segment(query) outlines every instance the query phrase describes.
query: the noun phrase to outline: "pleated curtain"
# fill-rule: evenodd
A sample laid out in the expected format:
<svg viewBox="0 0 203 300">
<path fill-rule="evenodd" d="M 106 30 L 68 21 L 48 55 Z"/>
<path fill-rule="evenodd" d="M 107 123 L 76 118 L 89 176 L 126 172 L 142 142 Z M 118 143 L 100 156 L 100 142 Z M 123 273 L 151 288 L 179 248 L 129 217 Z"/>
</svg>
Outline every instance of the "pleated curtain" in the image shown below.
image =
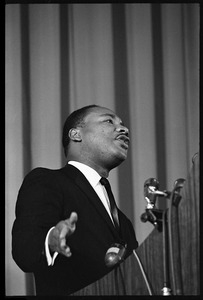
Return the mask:
<svg viewBox="0 0 203 300">
<path fill-rule="evenodd" d="M 44 167 L 56 169 L 64 166 L 65 162 L 61 141 L 63 123 L 68 115 L 74 110 L 89 104 L 97 104 L 114 110 L 130 131 L 131 142 L 128 159 L 116 169 L 112 170 L 109 178 L 118 205 L 131 220 L 134 226 L 137 238 L 140 245 L 153 229 L 152 223 L 141 223 L 140 217 L 146 206 L 143 193 L 144 181 L 152 176 L 160 181 L 160 189 L 172 190 L 174 181 L 178 178 L 186 178 L 192 164 L 192 157 L 199 149 L 199 4 L 192 3 L 162 4 L 158 3 L 100 4 L 56 4 L 7 4 L 5 10 L 5 36 L 6 40 L 5 62 L 6 68 L 5 121 L 6 137 L 5 141 L 6 157 L 5 168 L 6 172 L 5 181 L 5 207 L 6 291 L 6 295 L 33 295 L 34 291 L 32 277 L 23 273 L 14 262 L 11 255 L 11 230 L 15 215 L 15 205 L 19 188 L 25 175 L 35 167 Z M 168 202 L 160 198 L 157 203 L 159 208 L 167 208 Z"/>
</svg>

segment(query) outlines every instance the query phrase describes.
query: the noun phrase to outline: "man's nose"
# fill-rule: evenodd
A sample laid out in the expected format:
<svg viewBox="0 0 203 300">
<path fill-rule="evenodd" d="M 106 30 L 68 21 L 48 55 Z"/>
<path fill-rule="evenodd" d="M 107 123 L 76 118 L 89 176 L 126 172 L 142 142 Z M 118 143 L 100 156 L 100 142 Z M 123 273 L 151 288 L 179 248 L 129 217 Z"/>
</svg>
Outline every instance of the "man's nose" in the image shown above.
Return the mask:
<svg viewBox="0 0 203 300">
<path fill-rule="evenodd" d="M 125 126 L 120 124 L 120 125 L 117 126 L 116 131 L 121 132 L 119 133 L 123 133 L 128 136 L 129 136 L 129 129 Z"/>
</svg>

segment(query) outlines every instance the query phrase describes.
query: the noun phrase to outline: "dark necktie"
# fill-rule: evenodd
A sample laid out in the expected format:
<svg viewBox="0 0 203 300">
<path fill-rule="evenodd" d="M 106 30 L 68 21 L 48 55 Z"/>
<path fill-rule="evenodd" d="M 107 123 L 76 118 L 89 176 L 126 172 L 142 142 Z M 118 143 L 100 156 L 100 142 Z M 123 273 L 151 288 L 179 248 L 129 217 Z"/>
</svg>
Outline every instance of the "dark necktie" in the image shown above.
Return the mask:
<svg viewBox="0 0 203 300">
<path fill-rule="evenodd" d="M 119 225 L 118 212 L 115 200 L 113 194 L 111 190 L 111 187 L 108 180 L 106 178 L 102 177 L 100 180 L 101 184 L 105 186 L 109 199 L 110 205 L 111 214 L 116 228 L 119 232 Z"/>
</svg>

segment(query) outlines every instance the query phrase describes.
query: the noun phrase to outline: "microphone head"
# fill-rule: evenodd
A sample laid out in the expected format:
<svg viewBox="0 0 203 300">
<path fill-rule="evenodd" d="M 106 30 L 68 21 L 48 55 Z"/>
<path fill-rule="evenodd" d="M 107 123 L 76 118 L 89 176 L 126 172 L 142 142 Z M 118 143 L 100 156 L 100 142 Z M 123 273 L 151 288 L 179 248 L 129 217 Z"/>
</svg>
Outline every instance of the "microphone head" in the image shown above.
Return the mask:
<svg viewBox="0 0 203 300">
<path fill-rule="evenodd" d="M 147 207 L 148 209 L 152 209 L 154 207 L 156 200 L 157 195 L 156 195 L 155 191 L 159 189 L 159 183 L 157 179 L 155 178 L 148 178 L 144 183 L 144 195 L 145 199 L 147 202 Z"/>
<path fill-rule="evenodd" d="M 149 190 L 148 192 L 149 185 L 151 187 L 154 187 L 154 190 L 159 190 L 159 181 L 155 178 L 151 178 L 147 179 L 144 183 L 144 193 L 148 194 Z"/>
<path fill-rule="evenodd" d="M 177 179 L 174 183 L 174 190 L 180 191 L 179 190 L 183 187 L 185 180 L 186 179 L 181 178 Z"/>
<path fill-rule="evenodd" d="M 120 243 L 114 243 L 116 244 L 112 244 L 110 248 L 107 251 L 105 257 L 105 263 L 107 267 L 112 267 L 121 262 L 125 259 L 124 258 L 126 251 L 126 245 L 118 244 Z"/>
</svg>

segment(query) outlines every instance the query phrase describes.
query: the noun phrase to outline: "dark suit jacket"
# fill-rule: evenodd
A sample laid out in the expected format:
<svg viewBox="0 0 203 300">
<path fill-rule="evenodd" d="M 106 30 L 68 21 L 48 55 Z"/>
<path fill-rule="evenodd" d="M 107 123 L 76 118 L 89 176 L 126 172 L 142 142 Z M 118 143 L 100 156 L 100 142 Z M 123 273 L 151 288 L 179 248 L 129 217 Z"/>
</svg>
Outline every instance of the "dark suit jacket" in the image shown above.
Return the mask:
<svg viewBox="0 0 203 300">
<path fill-rule="evenodd" d="M 104 258 L 107 250 L 114 242 L 119 242 L 121 238 L 115 229 L 110 218 L 101 201 L 85 177 L 78 169 L 71 165 L 68 165 L 63 168 L 58 170 L 53 170 L 42 168 L 36 168 L 27 175 L 19 191 L 16 207 L 16 219 L 13 226 L 12 233 L 12 254 L 15 261 L 20 268 L 25 272 L 33 272 L 35 277 L 36 289 L 37 295 L 67 295 L 82 288 L 99 279 L 113 269 L 105 267 Z M 47 263 L 44 248 L 45 240 L 48 230 L 62 220 L 68 218 L 73 211 L 78 213 L 78 220 L 75 233 L 68 238 L 68 244 L 71 247 L 72 255 L 69 259 L 59 253 L 53 266 L 48 266 Z M 133 249 L 137 248 L 138 244 L 136 239 L 133 227 L 129 219 L 119 210 L 119 215 L 122 239 L 127 243 L 127 249 L 126 258 L 131 254 Z"/>
</svg>

